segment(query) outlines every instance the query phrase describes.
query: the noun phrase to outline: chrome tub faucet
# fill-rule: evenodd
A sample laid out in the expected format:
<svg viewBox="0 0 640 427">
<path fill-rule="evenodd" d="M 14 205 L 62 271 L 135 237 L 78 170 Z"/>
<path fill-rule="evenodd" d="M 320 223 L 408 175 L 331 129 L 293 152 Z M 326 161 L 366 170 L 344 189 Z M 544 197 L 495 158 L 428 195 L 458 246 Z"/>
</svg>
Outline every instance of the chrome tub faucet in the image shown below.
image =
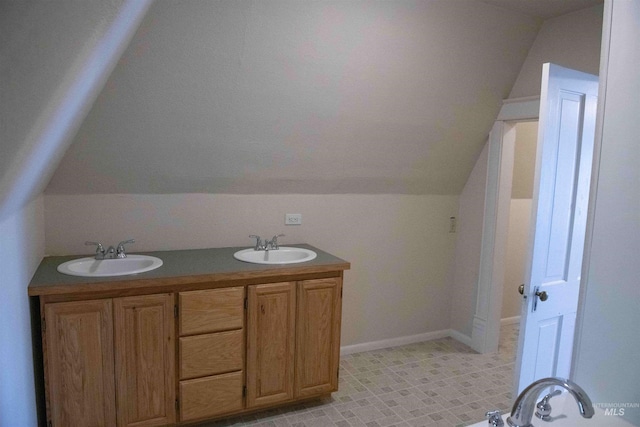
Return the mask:
<svg viewBox="0 0 640 427">
<path fill-rule="evenodd" d="M 507 424 L 511 427 L 533 427 L 531 422 L 534 412 L 537 408 L 536 414 L 541 420 L 548 421 L 552 418 L 550 416 L 551 408 L 548 402 L 551 398 L 559 393 L 556 391 L 545 396 L 541 401 L 536 404 L 537 399 L 541 392 L 547 387 L 556 386 L 566 389 L 575 399 L 582 417 L 586 418 L 590 418 L 594 415 L 594 411 L 592 403 L 589 397 L 582 388 L 570 380 L 561 378 L 550 377 L 541 379 L 531 384 L 521 392 L 515 401 L 511 412 L 511 416 L 507 418 Z"/>
</svg>

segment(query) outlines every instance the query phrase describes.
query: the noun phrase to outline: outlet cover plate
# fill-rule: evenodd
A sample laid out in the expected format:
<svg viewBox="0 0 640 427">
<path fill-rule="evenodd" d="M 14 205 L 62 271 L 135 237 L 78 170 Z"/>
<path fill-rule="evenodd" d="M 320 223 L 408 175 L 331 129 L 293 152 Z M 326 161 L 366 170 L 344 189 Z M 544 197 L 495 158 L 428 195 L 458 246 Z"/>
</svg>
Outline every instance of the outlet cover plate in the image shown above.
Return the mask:
<svg viewBox="0 0 640 427">
<path fill-rule="evenodd" d="M 302 221 L 302 215 L 300 214 L 285 214 L 285 225 L 301 225 Z"/>
</svg>

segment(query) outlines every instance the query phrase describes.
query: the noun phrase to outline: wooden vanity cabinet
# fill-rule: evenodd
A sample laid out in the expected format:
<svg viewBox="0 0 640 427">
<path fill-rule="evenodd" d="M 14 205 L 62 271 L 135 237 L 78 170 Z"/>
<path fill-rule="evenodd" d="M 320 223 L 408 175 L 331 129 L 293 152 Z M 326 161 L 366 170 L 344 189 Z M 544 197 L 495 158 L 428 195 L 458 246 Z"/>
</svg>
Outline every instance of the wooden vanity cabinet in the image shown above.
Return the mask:
<svg viewBox="0 0 640 427">
<path fill-rule="evenodd" d="M 48 407 L 52 427 L 76 425 L 114 426 L 161 426 L 175 422 L 175 378 L 174 371 L 175 351 L 173 307 L 173 294 L 149 295 L 85 301 L 61 302 L 45 304 L 46 367 L 49 398 Z"/>
<path fill-rule="evenodd" d="M 94 288 L 82 287 L 80 293 L 68 288 L 60 292 L 39 295 L 41 307 L 46 410 L 50 427 L 83 426 L 132 426 L 141 427 L 186 425 L 272 407 L 328 394 L 338 389 L 342 271 L 332 270 L 246 277 L 241 275 L 231 277 L 222 284 L 214 282 L 188 282 L 182 277 L 161 286 L 154 282 L 146 287 L 112 287 L 108 284 Z"/>
</svg>

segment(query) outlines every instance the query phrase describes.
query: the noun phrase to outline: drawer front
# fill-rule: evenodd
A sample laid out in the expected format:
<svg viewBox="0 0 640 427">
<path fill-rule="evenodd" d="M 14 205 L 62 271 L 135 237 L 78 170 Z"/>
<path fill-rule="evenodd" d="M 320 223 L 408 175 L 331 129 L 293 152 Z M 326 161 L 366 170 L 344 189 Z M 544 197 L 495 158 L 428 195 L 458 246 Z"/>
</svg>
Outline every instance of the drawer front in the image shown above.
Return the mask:
<svg viewBox="0 0 640 427">
<path fill-rule="evenodd" d="M 185 379 L 213 375 L 228 372 L 242 370 L 244 363 L 244 329 L 224 332 L 192 336 L 180 338 L 180 379 Z"/>
<path fill-rule="evenodd" d="M 217 415 L 239 410 L 243 408 L 243 399 L 242 395 L 243 381 L 243 371 L 183 381 L 180 382 L 180 400 L 181 404 L 180 415 L 181 421 L 193 420 L 211 417 Z"/>
<path fill-rule="evenodd" d="M 189 335 L 239 329 L 243 327 L 244 319 L 244 287 L 227 288 L 184 292 L 179 293 L 180 309 L 180 335 Z"/>
</svg>

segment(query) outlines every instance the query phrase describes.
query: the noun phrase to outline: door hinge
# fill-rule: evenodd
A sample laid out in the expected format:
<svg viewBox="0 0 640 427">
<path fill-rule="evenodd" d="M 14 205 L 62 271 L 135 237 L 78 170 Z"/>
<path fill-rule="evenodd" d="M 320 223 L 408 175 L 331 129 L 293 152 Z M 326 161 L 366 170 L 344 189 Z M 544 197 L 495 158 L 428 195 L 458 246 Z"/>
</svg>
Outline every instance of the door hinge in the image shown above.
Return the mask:
<svg viewBox="0 0 640 427">
<path fill-rule="evenodd" d="M 242 396 L 245 397 L 246 397 L 247 393 L 247 389 L 246 385 L 244 385 L 242 391 Z"/>
<path fill-rule="evenodd" d="M 175 408 L 176 412 L 179 411 L 179 406 L 180 408 L 179 401 L 177 398 L 175 401 Z"/>
<path fill-rule="evenodd" d="M 248 299 L 249 298 L 245 297 L 244 302 L 244 309 L 247 310 L 248 308 Z"/>
<path fill-rule="evenodd" d="M 174 306 L 174 318 L 178 318 L 178 306 L 176 303 Z"/>
<path fill-rule="evenodd" d="M 45 332 L 46 332 L 46 318 L 42 318 L 42 324 L 41 322 L 42 327 L 42 331 Z"/>
</svg>

